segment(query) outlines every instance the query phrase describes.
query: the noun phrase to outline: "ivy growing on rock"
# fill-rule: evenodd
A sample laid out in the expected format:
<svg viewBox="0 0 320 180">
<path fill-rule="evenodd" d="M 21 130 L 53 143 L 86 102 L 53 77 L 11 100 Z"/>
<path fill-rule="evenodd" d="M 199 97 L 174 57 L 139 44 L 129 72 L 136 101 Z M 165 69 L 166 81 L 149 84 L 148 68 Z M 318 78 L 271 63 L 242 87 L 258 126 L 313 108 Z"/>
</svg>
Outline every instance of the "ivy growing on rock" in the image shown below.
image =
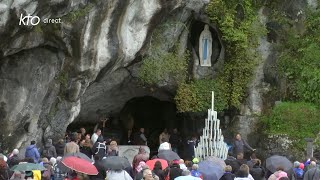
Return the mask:
<svg viewBox="0 0 320 180">
<path fill-rule="evenodd" d="M 173 84 L 177 85 L 181 83 L 185 82 L 187 76 L 187 72 L 189 56 L 189 52 L 187 51 L 183 52 L 179 51 L 181 45 L 177 43 L 173 44 L 173 48 L 165 47 L 169 44 L 166 41 L 169 36 L 173 38 L 174 34 L 166 34 L 166 37 L 162 34 L 167 30 L 176 26 L 182 26 L 183 28 L 187 27 L 183 23 L 174 21 L 169 21 L 164 23 L 154 31 L 151 37 L 149 53 L 148 55 L 142 59 L 142 64 L 139 70 L 138 76 L 140 80 L 144 83 L 154 85 L 160 85 Z"/>
<path fill-rule="evenodd" d="M 216 24 L 221 32 L 223 41 L 226 48 L 225 66 L 218 74 L 216 79 L 206 80 L 208 84 L 212 85 L 209 89 L 214 90 L 217 94 L 216 98 L 221 98 L 217 104 L 222 103 L 218 106 L 220 111 L 230 107 L 239 108 L 242 101 L 245 96 L 245 92 L 248 84 L 253 76 L 254 69 L 257 63 L 258 56 L 254 49 L 257 47 L 259 36 L 266 32 L 264 27 L 257 21 L 257 7 L 250 0 L 238 1 L 216 0 L 212 0 L 207 7 L 207 12 L 212 22 Z M 202 99 L 198 99 L 198 106 L 192 106 L 192 103 L 178 106 L 180 111 L 203 111 L 211 106 L 207 106 L 208 100 L 204 98 Z M 206 96 L 210 97 L 210 93 L 206 91 L 196 91 L 199 89 L 205 89 L 209 86 L 205 84 L 194 82 L 189 87 L 204 85 L 206 87 L 190 88 L 196 90 L 193 94 L 196 94 L 200 92 L 207 93 L 197 96 Z M 175 99 L 182 99 L 182 97 L 178 97 Z M 192 107 L 190 108 L 180 108 L 182 107 Z"/>
<path fill-rule="evenodd" d="M 287 92 L 284 98 L 288 100 L 300 101 L 304 101 L 314 103 L 320 105 L 320 36 L 320 29 L 319 25 L 320 21 L 320 10 L 315 11 L 311 11 L 307 12 L 307 18 L 305 22 L 305 29 L 304 33 L 300 34 L 291 29 L 285 29 L 283 35 L 286 40 L 278 48 L 281 53 L 278 63 L 280 71 L 287 80 Z M 287 23 L 295 23 L 290 21 Z"/>
</svg>

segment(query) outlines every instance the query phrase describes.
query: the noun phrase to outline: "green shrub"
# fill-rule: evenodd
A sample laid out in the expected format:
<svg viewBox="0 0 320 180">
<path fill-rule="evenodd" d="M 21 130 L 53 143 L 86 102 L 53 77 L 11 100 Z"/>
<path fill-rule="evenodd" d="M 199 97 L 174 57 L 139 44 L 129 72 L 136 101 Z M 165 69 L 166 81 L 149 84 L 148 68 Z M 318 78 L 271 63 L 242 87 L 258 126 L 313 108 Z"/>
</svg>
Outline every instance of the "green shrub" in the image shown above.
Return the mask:
<svg viewBox="0 0 320 180">
<path fill-rule="evenodd" d="M 210 108 L 211 108 L 211 91 L 214 91 L 215 95 L 215 106 L 214 110 L 221 111 L 227 107 L 226 97 L 225 99 L 223 92 L 224 87 L 217 81 L 210 79 L 203 79 L 201 80 L 195 80 L 188 84 L 184 83 L 179 85 L 175 99 L 176 105 L 177 105 L 177 109 L 181 112 L 201 112 L 205 111 Z"/>
<path fill-rule="evenodd" d="M 272 111 L 269 115 L 262 117 L 262 122 L 265 126 L 265 132 L 268 134 L 285 134 L 289 136 L 289 138 L 295 140 L 293 146 L 301 150 L 304 150 L 305 142 L 304 138 L 315 138 L 319 131 L 320 127 L 319 118 L 320 120 L 320 111 L 319 107 L 313 104 L 300 102 L 296 103 L 292 102 L 282 102 L 274 107 Z"/>
</svg>

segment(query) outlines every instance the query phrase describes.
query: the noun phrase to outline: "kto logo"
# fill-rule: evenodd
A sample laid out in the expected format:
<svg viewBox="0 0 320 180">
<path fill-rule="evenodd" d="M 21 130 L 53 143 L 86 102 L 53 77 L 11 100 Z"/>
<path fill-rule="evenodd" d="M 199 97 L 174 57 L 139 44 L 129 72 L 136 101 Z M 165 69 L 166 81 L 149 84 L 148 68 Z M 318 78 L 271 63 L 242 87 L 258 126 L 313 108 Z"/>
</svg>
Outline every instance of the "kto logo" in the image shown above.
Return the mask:
<svg viewBox="0 0 320 180">
<path fill-rule="evenodd" d="M 38 16 L 31 16 L 29 13 L 27 16 L 23 16 L 23 14 L 20 15 L 20 20 L 19 25 L 32 25 L 34 26 L 39 24 L 41 20 Z"/>
</svg>

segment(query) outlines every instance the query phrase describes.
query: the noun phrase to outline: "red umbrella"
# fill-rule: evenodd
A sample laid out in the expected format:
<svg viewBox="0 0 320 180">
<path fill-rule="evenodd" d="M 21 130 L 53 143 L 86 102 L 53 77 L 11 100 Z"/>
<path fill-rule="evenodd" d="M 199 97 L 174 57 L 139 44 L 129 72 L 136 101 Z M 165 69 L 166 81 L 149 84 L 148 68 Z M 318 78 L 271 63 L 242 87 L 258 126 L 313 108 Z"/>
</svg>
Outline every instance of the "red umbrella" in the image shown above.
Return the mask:
<svg viewBox="0 0 320 180">
<path fill-rule="evenodd" d="M 162 159 L 153 159 L 146 162 L 146 166 L 147 164 L 152 171 L 154 168 L 155 163 L 158 161 L 160 161 L 161 165 L 162 165 L 162 169 L 166 169 L 164 168 L 168 167 L 168 164 L 166 160 Z"/>
<path fill-rule="evenodd" d="M 92 163 L 78 157 L 70 156 L 68 157 L 63 158 L 61 162 L 67 167 L 75 171 L 85 174 L 92 175 L 96 175 L 98 174 L 98 170 L 96 168 Z"/>
</svg>

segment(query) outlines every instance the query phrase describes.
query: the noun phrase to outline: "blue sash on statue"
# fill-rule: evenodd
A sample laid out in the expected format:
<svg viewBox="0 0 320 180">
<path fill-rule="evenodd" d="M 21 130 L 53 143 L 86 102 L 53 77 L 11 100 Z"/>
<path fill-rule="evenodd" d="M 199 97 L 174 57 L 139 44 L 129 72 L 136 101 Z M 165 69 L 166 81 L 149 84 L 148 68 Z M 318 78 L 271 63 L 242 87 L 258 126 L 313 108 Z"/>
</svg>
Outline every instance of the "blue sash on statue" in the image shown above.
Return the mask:
<svg viewBox="0 0 320 180">
<path fill-rule="evenodd" d="M 202 55 L 204 63 L 205 63 L 205 62 L 207 59 L 208 52 L 207 54 L 208 48 L 208 41 L 207 43 L 208 39 L 203 39 L 204 43 L 203 44 L 203 50 L 202 54 L 204 55 Z"/>
</svg>

